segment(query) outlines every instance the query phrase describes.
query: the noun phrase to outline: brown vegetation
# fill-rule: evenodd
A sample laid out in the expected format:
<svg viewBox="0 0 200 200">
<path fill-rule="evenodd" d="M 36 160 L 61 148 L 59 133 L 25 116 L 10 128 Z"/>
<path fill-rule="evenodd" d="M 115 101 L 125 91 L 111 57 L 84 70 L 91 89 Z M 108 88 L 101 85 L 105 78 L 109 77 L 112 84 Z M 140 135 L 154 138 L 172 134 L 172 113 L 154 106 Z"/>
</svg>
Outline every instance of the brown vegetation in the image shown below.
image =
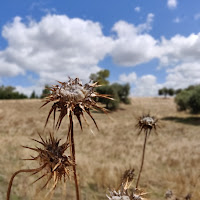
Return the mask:
<svg viewBox="0 0 200 200">
<path fill-rule="evenodd" d="M 143 170 L 139 185 L 148 192 L 151 200 L 159 200 L 164 199 L 165 192 L 170 188 L 177 197 L 181 198 L 191 193 L 194 200 L 200 200 L 200 180 L 198 181 L 200 173 L 199 167 L 200 159 L 200 132 L 200 116 L 193 116 L 187 113 L 177 113 L 173 99 L 147 98 L 134 98 L 131 105 L 121 105 L 120 110 L 107 115 L 95 112 L 94 111 L 93 116 L 98 124 L 100 131 L 97 131 L 95 125 L 89 117 L 90 127 L 85 124 L 82 132 L 78 124 L 78 120 L 74 120 L 74 135 L 76 143 L 76 154 L 78 177 L 79 185 L 80 183 L 81 200 L 99 200 L 105 199 L 109 189 L 117 188 L 121 176 L 126 169 L 134 168 L 136 176 L 138 174 L 141 160 L 141 154 L 144 137 L 137 137 L 138 132 L 135 128 L 138 118 L 144 114 L 149 113 L 155 116 L 159 119 L 158 137 L 154 133 L 148 139 L 146 149 L 146 156 Z M 19 160 L 30 157 L 30 155 L 35 156 L 31 150 L 20 147 L 22 145 L 34 147 L 35 143 L 29 138 L 37 138 L 37 131 L 42 132 L 44 127 L 46 116 L 52 105 L 47 105 L 45 108 L 39 109 L 42 103 L 41 100 L 4 100 L 0 102 L 0 199 L 5 199 L 8 183 L 13 173 L 20 169 L 35 168 L 39 167 L 34 162 L 30 167 L 30 161 Z M 42 180 L 36 184 L 28 185 L 37 177 L 24 174 L 20 174 L 15 180 L 13 184 L 11 200 L 36 200 L 44 199 L 45 194 L 49 191 L 45 189 L 38 193 L 40 186 L 44 185 L 46 179 Z M 67 181 L 67 184 L 59 184 L 55 191 L 53 199 L 75 199 L 74 182 Z M 61 126 L 58 134 L 65 142 L 69 119 L 62 119 L 66 121 Z M 53 119 L 49 118 L 50 123 L 47 125 L 46 132 L 41 136 L 45 136 L 52 127 Z"/>
</svg>

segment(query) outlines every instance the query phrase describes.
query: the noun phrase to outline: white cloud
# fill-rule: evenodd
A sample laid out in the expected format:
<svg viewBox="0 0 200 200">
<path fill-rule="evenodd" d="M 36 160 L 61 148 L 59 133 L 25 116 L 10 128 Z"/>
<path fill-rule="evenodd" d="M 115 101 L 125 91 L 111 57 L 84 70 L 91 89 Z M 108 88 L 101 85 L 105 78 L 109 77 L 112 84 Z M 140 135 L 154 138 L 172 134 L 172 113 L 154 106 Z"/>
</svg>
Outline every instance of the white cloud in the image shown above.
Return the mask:
<svg viewBox="0 0 200 200">
<path fill-rule="evenodd" d="M 190 85 L 200 84 L 200 63 L 182 63 L 184 64 L 177 65 L 175 68 L 167 70 L 167 74 L 165 86 L 174 88 L 178 89 L 179 88 L 185 88 Z"/>
<path fill-rule="evenodd" d="M 157 83 L 156 77 L 154 75 L 148 74 L 149 75 L 145 75 L 137 79 L 137 81 L 134 88 L 133 87 L 132 95 L 135 96 L 157 96 L 158 92 L 158 89 L 161 88 L 161 85 Z"/>
<path fill-rule="evenodd" d="M 128 83 L 132 84 L 136 83 L 137 79 L 137 76 L 135 72 L 133 72 L 127 75 L 125 74 L 121 74 L 119 77 L 119 81 L 123 83 Z"/>
<path fill-rule="evenodd" d="M 129 83 L 131 86 L 131 96 L 157 96 L 158 92 L 158 88 L 159 89 L 163 86 L 160 84 L 158 84 L 155 76 L 150 74 L 139 77 L 138 78 L 137 74 L 134 72 L 131 73 L 127 75 L 125 74 L 121 74 L 119 77 L 119 82 L 124 83 Z"/>
<path fill-rule="evenodd" d="M 198 63 L 200 63 L 200 33 L 195 34 L 193 33 L 188 36 L 176 35 L 169 39 L 164 38 L 156 39 L 147 32 L 151 30 L 154 15 L 150 13 L 147 17 L 146 22 L 137 26 L 123 21 L 119 21 L 115 23 L 112 29 L 116 34 L 116 37 L 106 37 L 102 32 L 102 28 L 100 24 L 87 20 L 76 18 L 71 19 L 64 15 L 48 15 L 44 17 L 38 22 L 31 20 L 27 23 L 23 23 L 20 17 L 16 17 L 13 22 L 4 26 L 2 34 L 4 38 L 8 40 L 8 45 L 6 49 L 0 51 L 0 78 L 10 76 L 15 76 L 20 74 L 24 74 L 28 71 L 35 73 L 39 78 L 34 87 L 23 88 L 17 85 L 17 90 L 26 92 L 26 94 L 30 94 L 35 87 L 37 93 L 42 90 L 45 83 L 53 84 L 55 80 L 66 81 L 67 76 L 76 77 L 80 77 L 84 82 L 91 73 L 95 73 L 100 70 L 98 64 L 107 54 L 111 55 L 115 63 L 122 66 L 134 66 L 151 61 L 153 59 L 159 59 L 161 68 L 163 66 L 167 67 L 167 73 L 166 82 L 162 84 L 171 87 L 186 87 L 191 84 L 199 83 L 199 70 Z M 157 84 L 156 77 L 152 75 L 148 75 L 140 77 L 133 73 L 120 75 L 119 80 L 122 82 L 128 82 L 135 85 L 133 95 L 157 95 L 156 91 L 161 85 Z"/>
<path fill-rule="evenodd" d="M 150 30 L 151 28 L 150 24 L 152 23 L 154 15 L 150 13 L 147 18 L 147 20 L 145 24 L 141 24 L 137 26 L 137 27 L 124 21 L 120 21 L 115 24 L 112 29 L 113 31 L 117 33 L 117 36 L 114 42 L 114 45 L 111 54 L 113 58 L 115 63 L 119 65 L 126 66 L 133 66 L 150 61 L 151 59 L 160 57 L 159 56 L 158 41 L 153 38 L 150 34 L 144 33 L 142 32 Z"/>
<path fill-rule="evenodd" d="M 177 17 L 172 21 L 175 23 L 180 23 L 181 21 L 179 17 Z"/>
<path fill-rule="evenodd" d="M 176 8 L 177 6 L 177 0 L 168 0 L 167 4 L 170 9 Z"/>
<path fill-rule="evenodd" d="M 30 97 L 30 95 L 31 95 L 34 90 L 37 95 L 41 95 L 42 91 L 44 88 L 44 86 L 40 86 L 36 85 L 36 86 L 23 87 L 19 85 L 15 86 L 15 88 L 17 89 L 15 90 L 21 93 L 25 94 Z"/>
<path fill-rule="evenodd" d="M 160 47 L 161 55 L 160 57 L 161 65 L 167 65 L 165 66 L 171 65 L 171 66 L 175 65 L 179 63 L 192 62 L 200 62 L 200 56 L 199 58 L 200 52 L 200 33 L 196 34 L 192 34 L 187 37 L 181 36 L 182 35 L 177 35 L 173 37 L 169 40 L 162 38 L 161 44 Z"/>
<path fill-rule="evenodd" d="M 198 13 L 194 15 L 194 19 L 197 20 L 199 20 L 200 18 L 200 13 Z"/>
<path fill-rule="evenodd" d="M 140 12 L 141 10 L 142 9 L 138 6 L 133 9 L 137 12 Z"/>
<path fill-rule="evenodd" d="M 8 47 L 4 50 L 0 52 L 0 72 L 1 76 L 14 76 L 25 73 L 28 70 L 33 72 L 40 76 L 37 85 L 39 87 L 46 83 L 52 83 L 52 80 L 66 80 L 68 76 L 76 77 L 77 76 L 84 80 L 88 79 L 90 73 L 94 73 L 100 70 L 97 63 L 104 58 L 111 50 L 113 43 L 112 38 L 103 36 L 100 24 L 88 20 L 84 20 L 77 18 L 69 18 L 64 15 L 47 15 L 38 22 L 31 20 L 26 24 L 22 22 L 20 17 L 15 17 L 13 22 L 4 26 L 2 34 L 4 38 L 8 40 Z"/>
<path fill-rule="evenodd" d="M 140 77 L 137 82 L 134 89 L 133 88 L 133 93 L 131 93 L 135 96 L 156 96 L 158 92 L 158 89 L 161 87 L 159 86 L 161 85 L 157 84 L 156 77 L 152 75 L 145 75 L 141 77 Z"/>
</svg>

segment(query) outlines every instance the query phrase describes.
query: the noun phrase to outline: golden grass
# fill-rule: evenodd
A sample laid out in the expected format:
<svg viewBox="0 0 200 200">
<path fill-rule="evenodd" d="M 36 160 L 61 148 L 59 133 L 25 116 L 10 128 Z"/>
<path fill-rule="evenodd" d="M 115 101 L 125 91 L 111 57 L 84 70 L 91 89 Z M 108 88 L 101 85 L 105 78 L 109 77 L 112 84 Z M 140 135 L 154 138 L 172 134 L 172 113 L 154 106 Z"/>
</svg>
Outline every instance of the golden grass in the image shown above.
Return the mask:
<svg viewBox="0 0 200 200">
<path fill-rule="evenodd" d="M 90 125 L 89 129 L 85 123 L 82 132 L 76 119 L 74 129 L 76 151 L 77 169 L 79 180 L 81 195 L 81 200 L 99 200 L 107 199 L 105 195 L 109 188 L 112 189 L 118 187 L 119 178 L 127 168 L 135 168 L 136 177 L 139 170 L 144 136 L 137 137 L 138 130 L 134 129 L 138 117 L 148 113 L 160 119 L 160 127 L 157 131 L 159 136 L 153 134 L 149 137 L 146 149 L 146 155 L 142 174 L 140 182 L 140 186 L 150 193 L 149 196 L 151 200 L 159 200 L 164 199 L 165 192 L 170 189 L 179 197 L 184 197 L 191 191 L 194 200 L 200 200 L 200 179 L 198 183 L 197 181 L 200 171 L 199 165 L 200 161 L 200 116 L 192 116 L 187 113 L 177 112 L 172 98 L 165 99 L 155 98 L 132 98 L 132 105 L 122 105 L 118 111 L 109 114 L 108 117 L 103 114 L 97 113 L 92 113 L 99 127 L 99 133 L 92 121 L 88 118 Z M 45 108 L 39 109 L 42 104 L 41 100 L 2 100 L 0 104 L 0 199 L 5 200 L 8 183 L 11 176 L 14 172 L 20 169 L 37 167 L 34 162 L 19 160 L 25 158 L 30 158 L 31 150 L 22 148 L 21 145 L 34 146 L 35 144 L 30 138 L 38 139 L 37 132 L 43 130 L 46 117 L 51 105 L 49 105 Z M 42 200 L 47 192 L 47 189 L 38 193 L 38 190 L 45 180 L 30 186 L 28 184 L 37 178 L 24 174 L 20 174 L 14 181 L 12 191 L 12 200 Z M 64 184 L 58 185 L 55 191 L 53 199 L 75 199 L 73 180 Z M 68 119 L 63 120 L 67 120 L 61 125 L 60 129 L 56 134 L 65 141 L 68 128 Z M 52 128 L 53 121 L 52 117 L 43 136 Z M 91 133 L 90 128 L 95 133 Z"/>
</svg>

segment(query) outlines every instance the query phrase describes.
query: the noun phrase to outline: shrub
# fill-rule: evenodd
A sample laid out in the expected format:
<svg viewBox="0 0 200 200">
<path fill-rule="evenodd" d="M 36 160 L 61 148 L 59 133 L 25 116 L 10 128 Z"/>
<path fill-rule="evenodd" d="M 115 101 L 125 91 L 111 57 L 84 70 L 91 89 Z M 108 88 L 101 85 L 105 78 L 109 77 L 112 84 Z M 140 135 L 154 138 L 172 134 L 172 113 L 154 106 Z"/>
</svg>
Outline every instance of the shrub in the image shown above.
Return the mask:
<svg viewBox="0 0 200 200">
<path fill-rule="evenodd" d="M 193 90 L 192 94 L 191 94 L 189 99 L 188 102 L 188 106 L 191 112 L 195 114 L 200 113 L 200 87 L 197 87 L 197 88 Z"/>
<path fill-rule="evenodd" d="M 113 100 L 102 98 L 98 98 L 97 101 L 103 104 L 105 104 L 107 109 L 112 110 L 116 110 L 119 106 L 119 102 L 120 102 L 117 92 L 112 85 L 106 85 L 108 86 L 103 86 L 96 88 L 96 91 L 100 94 L 109 94 L 110 98 L 111 97 L 115 99 Z"/>
<path fill-rule="evenodd" d="M 178 110 L 182 111 L 185 110 L 189 110 L 193 113 L 200 113 L 200 85 L 196 85 L 198 86 L 190 86 L 187 88 L 178 93 L 176 97 L 175 96 L 175 101 L 178 107 Z"/>
</svg>

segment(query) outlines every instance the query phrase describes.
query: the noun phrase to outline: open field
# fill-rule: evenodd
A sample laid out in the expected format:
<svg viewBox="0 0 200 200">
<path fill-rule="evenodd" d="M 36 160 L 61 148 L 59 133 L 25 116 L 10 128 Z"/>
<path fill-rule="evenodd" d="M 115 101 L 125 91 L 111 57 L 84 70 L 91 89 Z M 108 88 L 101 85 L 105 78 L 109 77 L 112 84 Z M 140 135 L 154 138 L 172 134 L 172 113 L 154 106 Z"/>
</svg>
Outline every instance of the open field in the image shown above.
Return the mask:
<svg viewBox="0 0 200 200">
<path fill-rule="evenodd" d="M 166 191 L 170 189 L 178 196 L 180 200 L 189 193 L 192 193 L 192 200 L 200 200 L 200 180 L 197 179 L 200 174 L 200 116 L 176 111 L 176 106 L 171 98 L 166 99 L 156 98 L 132 98 L 132 105 L 121 105 L 120 109 L 116 112 L 112 112 L 108 116 L 100 113 L 92 113 L 100 129 L 99 133 L 96 129 L 91 119 L 87 118 L 90 123 L 89 129 L 85 124 L 82 133 L 76 119 L 75 120 L 75 137 L 77 168 L 81 190 L 81 200 L 100 200 L 107 199 L 105 195 L 108 193 L 108 188 L 114 188 L 118 186 L 118 182 L 124 170 L 134 167 L 137 175 L 140 165 L 144 135 L 137 136 L 138 131 L 135 127 L 138 117 L 150 112 L 150 114 L 160 119 L 159 121 L 158 136 L 153 131 L 149 138 L 146 150 L 146 157 L 143 170 L 141 177 L 140 185 L 149 195 L 150 200 L 162 200 Z M 4 200 L 9 180 L 12 174 L 19 169 L 36 167 L 37 163 L 30 161 L 20 160 L 34 154 L 32 151 L 21 147 L 23 145 L 34 147 L 36 143 L 29 138 L 38 139 L 37 131 L 42 132 L 44 125 L 50 106 L 39 109 L 42 104 L 41 100 L 15 100 L 6 101 L 2 100 L 0 104 L 0 200 Z M 27 174 L 20 174 L 14 181 L 12 192 L 12 200 L 42 200 L 49 189 L 45 189 L 38 193 L 38 190 L 45 180 L 39 181 L 32 185 L 28 185 L 39 176 L 32 177 Z M 75 191 L 73 181 L 63 184 L 59 184 L 52 199 L 75 199 Z M 60 130 L 56 134 L 59 138 L 66 139 L 67 130 L 69 120 L 63 120 Z M 52 128 L 53 121 L 51 117 L 46 130 L 43 136 Z M 92 129 L 94 134 L 89 130 Z"/>
</svg>

